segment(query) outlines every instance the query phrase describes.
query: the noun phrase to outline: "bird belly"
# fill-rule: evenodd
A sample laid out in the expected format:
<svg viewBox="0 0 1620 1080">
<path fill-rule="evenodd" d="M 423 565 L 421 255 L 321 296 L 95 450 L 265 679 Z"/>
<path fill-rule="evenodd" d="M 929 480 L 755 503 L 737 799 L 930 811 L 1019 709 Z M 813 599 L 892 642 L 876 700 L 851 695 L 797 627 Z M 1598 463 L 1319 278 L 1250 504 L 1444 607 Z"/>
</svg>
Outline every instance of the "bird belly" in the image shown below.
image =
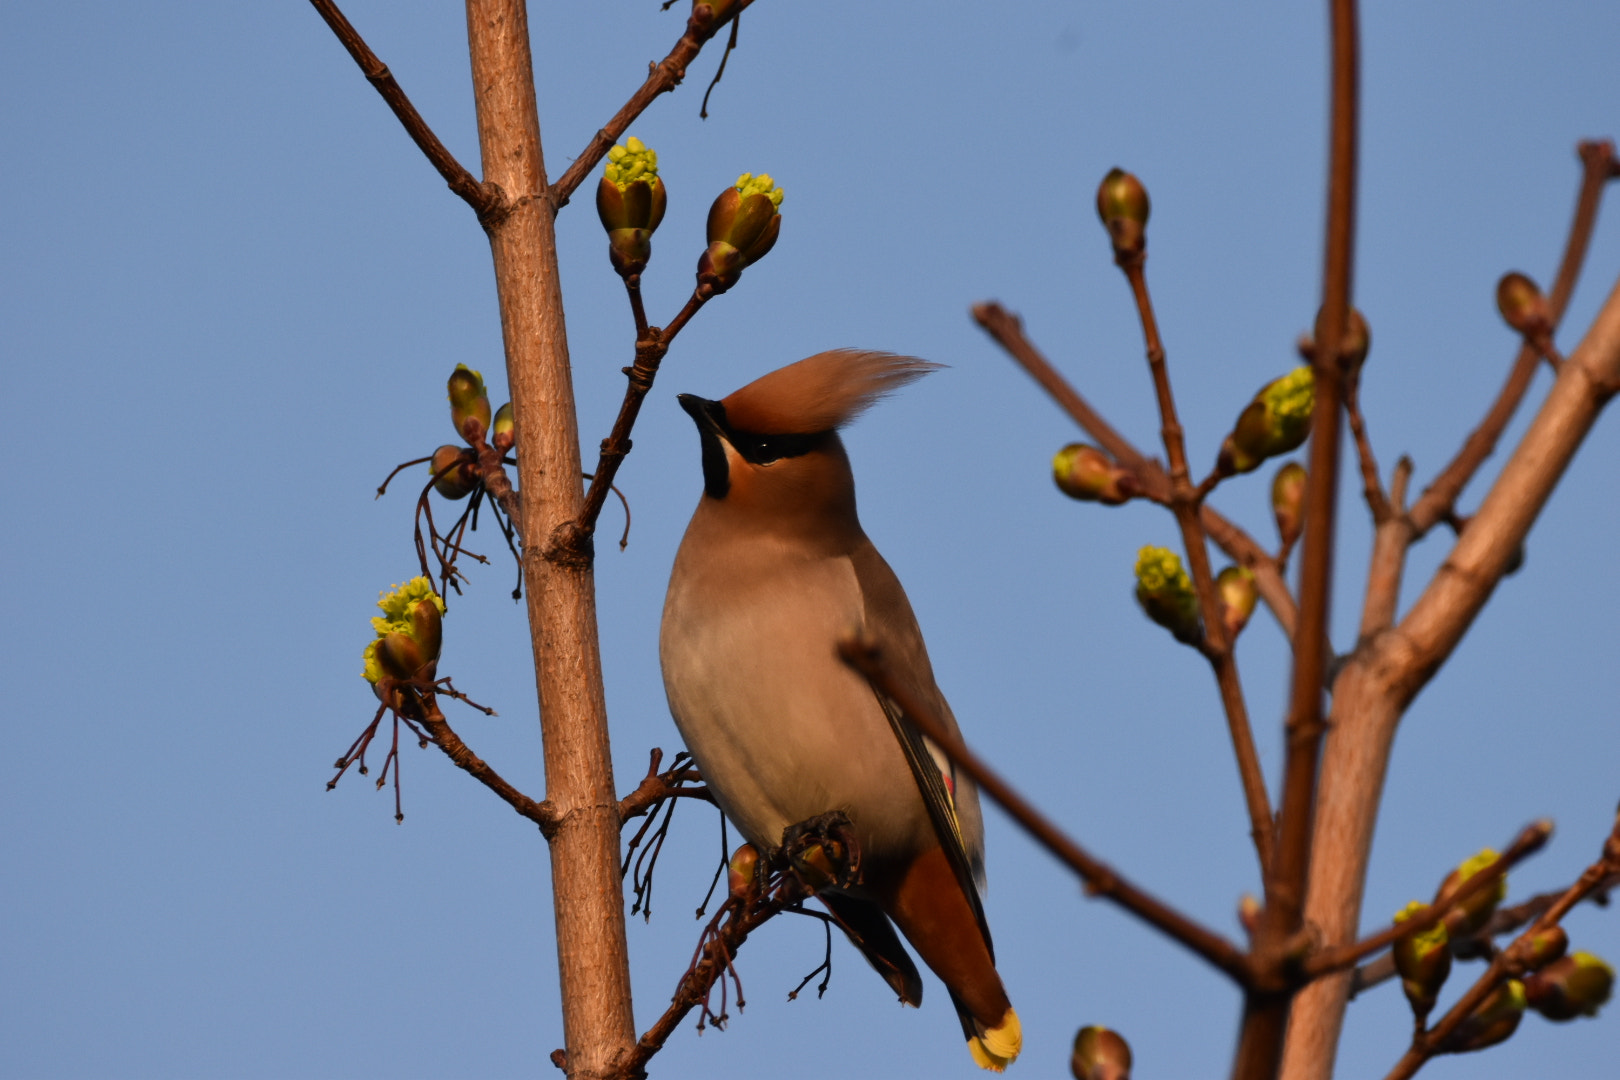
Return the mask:
<svg viewBox="0 0 1620 1080">
<path fill-rule="evenodd" d="M 659 641 L 666 690 L 674 719 L 707 784 L 726 815 L 749 841 L 768 850 L 780 845 L 783 828 L 836 809 L 850 815 L 865 857 L 889 858 L 915 851 L 931 842 L 931 825 L 901 750 L 870 687 L 836 657 L 838 634 L 863 622 L 860 590 L 847 559 L 804 559 L 788 573 L 754 574 L 755 586 L 740 588 L 735 572 L 724 585 L 723 602 L 699 579 L 672 586 Z"/>
</svg>

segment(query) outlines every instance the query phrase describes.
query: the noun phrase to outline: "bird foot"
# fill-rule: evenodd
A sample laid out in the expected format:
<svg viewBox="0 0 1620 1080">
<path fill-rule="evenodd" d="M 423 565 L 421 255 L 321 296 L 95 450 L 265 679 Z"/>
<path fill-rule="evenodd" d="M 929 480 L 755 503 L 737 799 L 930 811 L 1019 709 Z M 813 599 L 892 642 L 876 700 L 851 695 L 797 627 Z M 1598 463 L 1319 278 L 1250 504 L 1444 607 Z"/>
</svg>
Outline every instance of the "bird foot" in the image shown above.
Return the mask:
<svg viewBox="0 0 1620 1080">
<path fill-rule="evenodd" d="M 784 828 L 779 854 L 807 886 L 816 893 L 828 888 L 847 888 L 861 881 L 861 857 L 852 822 L 842 811 L 831 811 Z"/>
</svg>

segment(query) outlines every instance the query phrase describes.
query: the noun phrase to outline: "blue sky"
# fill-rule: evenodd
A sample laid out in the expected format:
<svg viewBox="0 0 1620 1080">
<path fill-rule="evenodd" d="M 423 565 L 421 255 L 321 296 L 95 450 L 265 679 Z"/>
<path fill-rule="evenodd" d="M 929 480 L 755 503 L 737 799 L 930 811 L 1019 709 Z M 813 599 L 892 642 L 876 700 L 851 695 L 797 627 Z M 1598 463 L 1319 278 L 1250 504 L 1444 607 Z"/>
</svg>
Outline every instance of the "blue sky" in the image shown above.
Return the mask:
<svg viewBox="0 0 1620 1080">
<path fill-rule="evenodd" d="M 443 379 L 458 361 L 482 369 L 505 398 L 488 244 L 306 3 L 206 4 L 10 4 L 0 11 L 0 360 L 14 405 L 4 428 L 8 750 L 0 764 L 0 1073 L 14 1077 L 546 1076 L 560 1036 L 546 854 L 536 833 L 434 752 L 405 751 L 405 817 L 355 776 L 327 794 L 328 768 L 375 707 L 358 671 L 376 591 L 413 573 L 407 490 L 371 499 L 389 468 L 449 440 Z M 999 298 L 1078 386 L 1142 447 L 1158 432 L 1134 314 L 1090 204 L 1096 180 L 1116 163 L 1139 173 L 1153 195 L 1149 272 L 1195 467 L 1202 468 L 1251 392 L 1288 368 L 1319 291 L 1326 58 L 1323 6 L 1051 3 L 830 6 L 759 0 L 703 122 L 697 107 L 717 54 L 631 129 L 658 150 L 671 201 L 645 285 L 652 319 L 665 322 L 688 294 L 708 201 L 741 171 L 770 171 L 787 191 L 780 245 L 681 335 L 648 402 L 620 480 L 636 518 L 627 552 L 604 543 L 597 575 L 618 783 L 628 791 L 653 747 L 677 748 L 657 669 L 656 628 L 670 562 L 701 485 L 696 442 L 675 393 L 719 397 L 769 369 L 832 346 L 894 349 L 950 365 L 867 415 L 848 435 L 866 528 L 907 585 L 944 687 L 972 742 L 1099 855 L 1232 935 L 1237 896 L 1257 886 L 1236 779 L 1208 669 L 1135 610 L 1129 572 L 1137 547 L 1176 539 L 1164 511 L 1075 505 L 1052 489 L 1047 461 L 1076 432 L 966 317 L 971 302 Z M 1601 3 L 1369 5 L 1364 17 L 1364 162 L 1356 296 L 1374 331 L 1363 397 L 1382 464 L 1411 453 L 1421 485 L 1447 461 L 1498 387 L 1516 343 L 1493 312 L 1494 281 L 1513 267 L 1550 281 L 1574 199 L 1574 142 L 1620 130 L 1620 9 Z M 1517 896 L 1566 882 L 1595 854 L 1620 792 L 1617 639 L 1620 433 L 1604 418 L 1531 534 L 1528 556 L 1409 715 L 1397 742 L 1367 895 L 1369 921 L 1431 891 L 1449 865 L 1544 815 L 1560 834 L 1512 883 Z M 1226 1070 L 1239 1002 L 1220 978 L 1105 906 L 990 810 L 988 910 L 1006 983 L 1025 1023 L 1027 1075 L 1060 1073 L 1077 1026 L 1104 1022 L 1132 1038 L 1142 1076 L 1216 1075 Z M 776 1075 L 976 1075 L 937 982 L 921 1011 L 904 1011 L 842 942 L 826 999 L 783 1000 L 822 954 L 819 926 L 785 918 L 748 942 L 741 966 L 749 1007 L 724 1033 L 681 1030 L 656 1062 L 656 1076 L 736 1075 L 767 1056 Z M 649 0 L 535 7 L 531 16 L 548 168 L 556 176 L 680 33 L 681 17 Z M 443 670 L 502 715 L 450 714 L 471 746 L 537 798 L 544 788 L 525 626 L 500 558 L 450 610 Z M 345 8 L 456 155 L 478 172 L 463 17 L 457 4 L 352 0 Z M 587 199 L 558 219 L 584 446 L 607 433 L 631 357 L 632 325 Z M 630 926 L 639 1023 L 656 1017 L 688 956 L 718 839 L 712 811 L 684 806 L 661 868 L 653 920 Z M 1597 1076 L 1611 1067 L 1615 1018 L 1555 1027 L 1532 1017 L 1503 1049 L 1429 1066 L 1432 1077 Z M 1266 765 L 1276 775 L 1285 666 L 1275 626 L 1260 614 L 1238 650 Z M 1389 986 L 1352 1006 L 1341 1075 L 1382 1076 L 1406 1040 L 1406 1007 Z M 1607 206 L 1559 342 L 1568 350 L 1620 272 L 1620 211 Z M 1335 643 L 1350 645 L 1369 534 L 1355 485 L 1345 485 Z M 1216 503 L 1269 543 L 1264 474 L 1219 491 Z M 1576 944 L 1620 961 L 1620 916 L 1582 909 L 1568 923 Z M 1439 532 L 1413 553 L 1408 599 L 1445 553 Z"/>
</svg>

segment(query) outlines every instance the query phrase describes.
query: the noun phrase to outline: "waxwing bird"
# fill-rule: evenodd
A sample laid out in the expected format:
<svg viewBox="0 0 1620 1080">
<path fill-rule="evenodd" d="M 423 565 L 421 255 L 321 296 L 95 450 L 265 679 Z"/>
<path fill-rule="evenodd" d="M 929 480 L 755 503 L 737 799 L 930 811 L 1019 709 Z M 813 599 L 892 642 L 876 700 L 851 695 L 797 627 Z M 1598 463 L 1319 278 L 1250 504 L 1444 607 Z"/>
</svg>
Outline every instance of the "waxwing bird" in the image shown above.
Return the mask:
<svg viewBox="0 0 1620 1080">
<path fill-rule="evenodd" d="M 861 881 L 820 895 L 858 949 L 908 1005 L 921 1003 L 922 980 L 894 930 L 895 926 L 947 987 L 976 1062 L 999 1072 L 1019 1054 L 1022 1031 L 998 976 L 978 891 L 983 879 L 983 824 L 975 786 L 835 654 L 839 634 L 860 627 L 882 642 L 896 672 L 954 731 L 956 722 L 934 678 L 920 630 L 903 588 L 859 526 L 851 467 L 838 430 L 887 393 L 938 367 L 912 357 L 837 349 L 779 368 L 717 402 L 682 394 L 679 400 L 699 428 L 704 491 L 675 559 L 662 620 L 659 654 L 672 715 L 710 790 L 729 820 L 762 852 L 779 848 L 785 828 L 835 810 L 850 818 L 861 853 Z"/>
</svg>

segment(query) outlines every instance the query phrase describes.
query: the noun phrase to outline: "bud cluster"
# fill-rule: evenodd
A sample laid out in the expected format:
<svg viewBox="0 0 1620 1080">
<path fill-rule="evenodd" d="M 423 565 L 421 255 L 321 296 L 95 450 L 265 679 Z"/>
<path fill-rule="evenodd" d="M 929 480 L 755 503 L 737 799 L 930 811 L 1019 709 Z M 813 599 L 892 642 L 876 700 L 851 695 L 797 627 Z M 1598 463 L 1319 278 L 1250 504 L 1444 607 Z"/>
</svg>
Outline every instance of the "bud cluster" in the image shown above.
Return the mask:
<svg viewBox="0 0 1620 1080">
<path fill-rule="evenodd" d="M 442 642 L 442 616 L 446 607 L 428 578 L 419 576 L 382 594 L 377 604 L 384 614 L 371 620 L 377 637 L 365 647 L 363 676 L 375 687 L 384 678 L 401 681 L 433 681 Z"/>
<path fill-rule="evenodd" d="M 609 236 L 611 262 L 616 272 L 627 278 L 643 271 L 651 255 L 650 239 L 663 217 L 667 206 L 667 193 L 658 173 L 657 154 L 635 137 L 628 137 L 624 145 L 615 145 L 608 152 L 603 177 L 598 186 L 596 200 L 599 217 Z"/>
</svg>

